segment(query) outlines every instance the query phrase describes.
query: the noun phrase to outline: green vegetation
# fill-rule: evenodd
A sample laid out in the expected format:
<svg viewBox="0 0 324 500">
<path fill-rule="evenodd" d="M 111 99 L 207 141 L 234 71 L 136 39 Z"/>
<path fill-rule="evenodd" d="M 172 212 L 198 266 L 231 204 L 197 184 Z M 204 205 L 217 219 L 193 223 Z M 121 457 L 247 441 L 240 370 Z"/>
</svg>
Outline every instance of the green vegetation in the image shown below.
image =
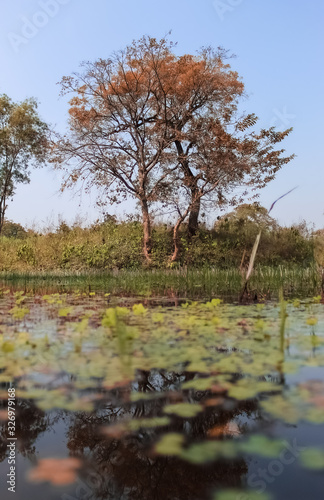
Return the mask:
<svg viewBox="0 0 324 500">
<path fill-rule="evenodd" d="M 0 233 L 1 233 L 9 200 L 14 196 L 18 184 L 30 182 L 30 175 L 29 168 L 32 166 L 42 166 L 45 162 L 48 150 L 48 127 L 39 117 L 37 109 L 37 103 L 35 99 L 28 99 L 19 103 L 15 103 L 5 94 L 0 96 Z"/>
<path fill-rule="evenodd" d="M 165 224 L 155 224 L 152 229 L 153 249 L 151 254 L 152 262 L 148 267 L 142 251 L 142 231 L 141 224 L 138 220 L 118 222 L 112 217 L 84 228 L 77 224 L 69 226 L 63 221 L 54 229 L 38 233 L 32 230 L 26 231 L 19 225 L 7 222 L 4 226 L 4 236 L 0 240 L 0 271 L 12 272 L 43 271 L 54 271 L 61 270 L 72 272 L 100 270 L 140 269 L 144 267 L 165 269 L 169 267 L 186 266 L 194 268 L 215 267 L 222 269 L 236 267 L 247 267 L 256 236 L 262 227 L 262 235 L 256 258 L 256 264 L 266 266 L 288 265 L 295 264 L 305 267 L 314 265 L 314 250 L 322 244 L 321 235 L 313 236 L 304 224 L 296 225 L 289 228 L 279 226 L 274 219 L 267 216 L 264 208 L 257 205 L 243 205 L 218 221 L 212 229 L 201 226 L 196 235 L 188 240 L 185 227 L 181 233 L 179 262 L 171 265 L 169 259 L 173 243 L 172 228 Z"/>
<path fill-rule="evenodd" d="M 100 291 L 117 296 L 155 296 L 201 298 L 220 296 L 237 300 L 242 289 L 242 276 L 237 268 L 221 269 L 204 267 L 200 269 L 187 268 L 162 270 L 121 270 L 117 272 L 70 272 L 64 271 L 52 273 L 46 272 L 27 272 L 20 273 L 4 272 L 0 273 L 0 280 L 4 286 L 21 287 L 29 291 L 41 291 L 45 292 L 60 291 L 71 291 L 79 289 L 88 294 L 94 291 Z M 321 291 L 322 284 L 320 275 L 316 267 L 286 266 L 257 266 L 249 283 L 250 298 L 267 299 L 278 297 L 279 290 L 283 289 L 285 296 L 301 296 L 318 295 Z"/>
<path fill-rule="evenodd" d="M 20 225 L 6 221 L 0 241 L 0 280 L 30 289 L 40 288 L 51 290 L 100 290 L 117 295 L 157 295 L 191 297 L 209 297 L 217 295 L 236 297 L 242 289 L 243 280 L 257 234 L 262 228 L 262 235 L 256 258 L 255 267 L 249 282 L 250 296 L 266 297 L 277 296 L 281 287 L 285 295 L 318 295 L 322 287 L 321 263 L 323 258 L 324 238 L 321 232 L 313 234 L 302 224 L 288 228 L 279 226 L 274 219 L 270 218 L 265 209 L 256 205 L 242 205 L 231 213 L 218 220 L 213 229 L 201 227 L 196 235 L 188 242 L 185 227 L 182 232 L 180 261 L 176 264 L 170 264 L 169 256 L 172 249 L 172 229 L 165 224 L 153 225 L 152 235 L 154 242 L 154 250 L 151 255 L 152 263 L 148 266 L 142 252 L 142 224 L 136 220 L 118 222 L 112 217 L 107 217 L 105 222 L 98 222 L 88 227 L 81 227 L 79 223 L 69 226 L 63 221 L 56 228 L 39 233 L 31 230 L 24 230 Z"/>
</svg>

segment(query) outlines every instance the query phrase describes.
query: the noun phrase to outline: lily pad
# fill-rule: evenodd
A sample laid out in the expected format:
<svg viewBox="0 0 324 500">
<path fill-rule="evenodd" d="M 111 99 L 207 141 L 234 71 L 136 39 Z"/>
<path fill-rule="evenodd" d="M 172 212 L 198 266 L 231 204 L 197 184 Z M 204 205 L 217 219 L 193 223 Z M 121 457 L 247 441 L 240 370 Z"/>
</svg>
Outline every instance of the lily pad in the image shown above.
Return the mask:
<svg viewBox="0 0 324 500">
<path fill-rule="evenodd" d="M 202 406 L 198 404 L 184 403 L 176 403 L 178 404 L 165 405 L 163 412 L 169 414 L 173 414 L 183 418 L 189 418 L 194 417 L 199 413 L 203 411 L 203 407 Z"/>
<path fill-rule="evenodd" d="M 176 456 L 181 454 L 182 449 L 184 442 L 184 436 L 180 434 L 176 433 L 170 433 L 163 436 L 161 440 L 155 445 L 155 450 L 158 454 L 172 456 Z"/>
<path fill-rule="evenodd" d="M 324 451 L 319 449 L 313 448 L 309 448 L 305 450 L 302 450 L 300 454 L 299 459 L 302 465 L 306 468 L 316 470 L 324 470 Z"/>
<path fill-rule="evenodd" d="M 213 500 L 271 500 L 274 498 L 270 494 L 266 492 L 261 493 L 251 490 L 247 490 L 232 489 L 228 490 L 225 490 L 221 492 L 215 494 Z"/>
</svg>

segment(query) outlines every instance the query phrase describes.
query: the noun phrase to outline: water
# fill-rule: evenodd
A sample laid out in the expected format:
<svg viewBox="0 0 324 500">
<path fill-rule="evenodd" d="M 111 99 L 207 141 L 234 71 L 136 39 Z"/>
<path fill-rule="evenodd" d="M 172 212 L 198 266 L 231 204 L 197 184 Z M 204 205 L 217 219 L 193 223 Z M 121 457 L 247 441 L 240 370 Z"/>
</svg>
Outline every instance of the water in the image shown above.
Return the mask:
<svg viewBox="0 0 324 500">
<path fill-rule="evenodd" d="M 218 300 L 205 303 L 159 301 L 121 300 L 98 294 L 44 295 L 4 292 L 0 300 L 0 482 L 1 499 L 13 498 L 6 483 L 9 466 L 8 389 L 15 389 L 15 498 L 19 499 L 204 500 L 224 499 L 247 500 L 323 499 L 324 471 L 324 306 L 317 298 L 278 304 L 273 303 L 242 306 L 223 304 Z"/>
</svg>

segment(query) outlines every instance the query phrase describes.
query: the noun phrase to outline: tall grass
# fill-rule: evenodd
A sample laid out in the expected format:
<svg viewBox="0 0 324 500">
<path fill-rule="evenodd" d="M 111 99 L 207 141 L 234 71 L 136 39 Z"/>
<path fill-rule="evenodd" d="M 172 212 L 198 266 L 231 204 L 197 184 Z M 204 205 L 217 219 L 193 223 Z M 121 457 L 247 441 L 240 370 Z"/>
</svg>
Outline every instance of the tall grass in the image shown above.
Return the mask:
<svg viewBox="0 0 324 500">
<path fill-rule="evenodd" d="M 52 291 L 72 291 L 77 289 L 87 293 L 91 291 L 128 296 L 164 296 L 173 297 L 204 298 L 219 296 L 235 299 L 239 297 L 242 285 L 242 276 L 238 268 L 220 269 L 213 267 L 200 269 L 186 268 L 163 270 L 128 270 L 80 273 L 63 271 L 54 273 L 37 272 L 23 273 L 14 273 L 4 272 L 0 273 L 0 287 L 5 288 L 21 288 L 27 291 L 37 291 L 45 293 Z M 300 266 L 282 266 L 273 267 L 267 266 L 256 266 L 249 282 L 249 296 L 252 300 L 256 294 L 260 298 L 278 298 L 278 294 L 281 287 L 285 296 L 317 295 L 321 289 L 321 278 L 315 266 L 304 268 Z"/>
</svg>

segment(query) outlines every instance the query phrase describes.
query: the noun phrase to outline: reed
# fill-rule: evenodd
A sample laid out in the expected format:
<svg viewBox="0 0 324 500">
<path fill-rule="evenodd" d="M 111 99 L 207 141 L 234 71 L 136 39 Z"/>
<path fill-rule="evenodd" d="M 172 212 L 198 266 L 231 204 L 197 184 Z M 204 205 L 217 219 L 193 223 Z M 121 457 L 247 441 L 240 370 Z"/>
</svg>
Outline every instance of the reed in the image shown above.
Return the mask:
<svg viewBox="0 0 324 500">
<path fill-rule="evenodd" d="M 50 273 L 39 272 L 19 273 L 0 272 L 0 285 L 2 289 L 10 288 L 42 293 L 72 291 L 79 290 L 85 293 L 93 292 L 104 293 L 109 293 L 116 296 L 140 296 L 145 297 L 156 296 L 196 298 L 207 298 L 217 296 L 234 300 L 238 300 L 242 289 L 242 277 L 239 269 L 235 267 L 224 269 L 209 267 L 198 269 L 186 268 L 163 270 L 122 270 L 114 272 L 107 271 L 103 272 L 73 273 L 64 272 Z M 277 298 L 281 287 L 285 296 L 309 296 L 318 295 L 321 290 L 321 278 L 315 266 L 304 267 L 296 265 L 288 266 L 256 266 L 249 280 L 249 298 L 254 298 L 256 294 L 260 298 Z"/>
</svg>

